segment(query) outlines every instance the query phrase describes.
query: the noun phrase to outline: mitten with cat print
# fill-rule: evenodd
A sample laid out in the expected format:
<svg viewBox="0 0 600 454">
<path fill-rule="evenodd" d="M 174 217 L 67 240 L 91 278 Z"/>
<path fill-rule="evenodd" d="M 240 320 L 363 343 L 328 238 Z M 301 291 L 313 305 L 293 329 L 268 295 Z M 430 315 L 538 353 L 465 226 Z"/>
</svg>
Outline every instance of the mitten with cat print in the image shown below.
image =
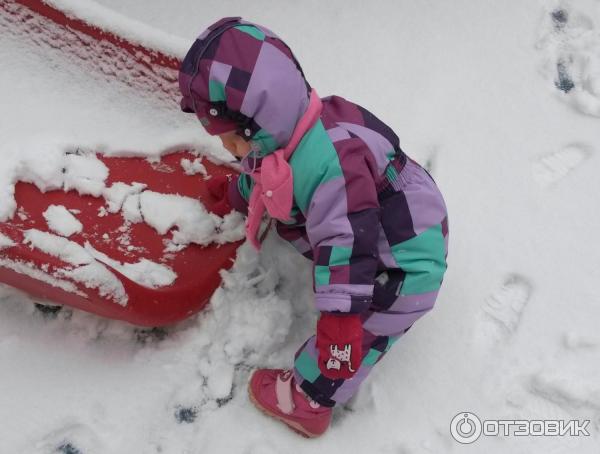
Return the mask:
<svg viewBox="0 0 600 454">
<path fill-rule="evenodd" d="M 362 358 L 362 348 L 363 330 L 360 316 L 356 314 L 346 314 L 322 313 L 317 325 L 317 333 L 316 344 L 318 352 L 318 363 L 321 374 L 330 379 L 347 379 L 353 377 L 360 365 Z"/>
</svg>

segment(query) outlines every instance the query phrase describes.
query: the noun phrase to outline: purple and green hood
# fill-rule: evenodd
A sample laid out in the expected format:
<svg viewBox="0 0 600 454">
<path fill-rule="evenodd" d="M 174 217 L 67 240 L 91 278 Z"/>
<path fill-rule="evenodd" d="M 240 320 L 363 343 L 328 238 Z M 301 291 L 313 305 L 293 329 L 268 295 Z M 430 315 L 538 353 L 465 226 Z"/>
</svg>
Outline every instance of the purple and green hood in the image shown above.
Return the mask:
<svg viewBox="0 0 600 454">
<path fill-rule="evenodd" d="M 208 27 L 194 42 L 183 61 L 179 75 L 179 84 L 182 95 L 181 106 L 183 111 L 196 114 L 202 124 L 209 133 L 214 135 L 233 130 L 251 142 L 252 150 L 259 155 L 265 155 L 287 144 L 297 123 L 306 110 L 309 102 L 310 88 L 304 77 L 300 66 L 288 46 L 276 35 L 265 27 L 244 21 L 236 16 L 222 19 Z"/>
</svg>

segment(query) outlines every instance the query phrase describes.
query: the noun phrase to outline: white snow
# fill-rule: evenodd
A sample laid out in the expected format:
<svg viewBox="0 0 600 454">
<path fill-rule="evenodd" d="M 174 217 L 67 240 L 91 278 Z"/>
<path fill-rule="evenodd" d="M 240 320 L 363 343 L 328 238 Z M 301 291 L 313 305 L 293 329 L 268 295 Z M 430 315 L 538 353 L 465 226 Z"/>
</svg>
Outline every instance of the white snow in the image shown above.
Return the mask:
<svg viewBox="0 0 600 454">
<path fill-rule="evenodd" d="M 129 195 L 125 200 L 122 207 L 122 214 L 125 220 L 131 223 L 138 223 L 143 221 L 142 215 L 140 209 L 140 194 L 135 194 L 133 195 Z"/>
<path fill-rule="evenodd" d="M 77 289 L 73 282 L 55 277 L 41 270 L 33 263 L 26 262 L 7 259 L 0 257 L 0 266 L 11 270 L 15 272 L 32 278 L 63 290 L 67 292 L 76 294 L 85 297 L 85 294 Z"/>
<path fill-rule="evenodd" d="M 105 187 L 105 181 L 109 173 L 108 169 L 105 164 L 100 161 L 95 154 L 89 154 L 84 156 L 77 154 L 67 154 L 65 157 L 64 174 L 64 191 L 75 190 L 81 195 L 92 195 L 99 198 Z"/>
<path fill-rule="evenodd" d="M 8 248 L 13 246 L 16 244 L 10 238 L 0 233 L 0 250 Z"/>
<path fill-rule="evenodd" d="M 49 228 L 56 233 L 63 236 L 68 237 L 83 230 L 83 226 L 75 216 L 65 207 L 61 205 L 50 205 L 43 215 L 47 222 Z"/>
<path fill-rule="evenodd" d="M 29 245 L 61 260 L 71 265 L 78 266 L 91 263 L 93 260 L 85 249 L 77 243 L 53 234 L 35 229 L 31 229 L 24 232 L 24 243 Z"/>
<path fill-rule="evenodd" d="M 35 229 L 31 229 L 24 232 L 24 242 L 41 251 L 56 257 L 74 267 L 57 270 L 53 277 L 62 278 L 69 278 L 92 289 L 97 289 L 100 295 L 112 300 L 116 303 L 125 306 L 128 302 L 128 297 L 120 280 L 102 264 L 97 261 L 84 247 L 75 242 L 68 239 Z"/>
<path fill-rule="evenodd" d="M 98 290 L 100 296 L 113 301 L 122 306 L 126 306 L 128 302 L 128 297 L 120 280 L 111 272 L 107 268 L 96 261 L 92 261 L 91 263 L 70 269 L 57 270 L 56 276 L 61 277 L 69 278 L 77 282 L 82 284 L 87 288 Z"/>
<path fill-rule="evenodd" d="M 129 278 L 131 280 L 146 287 L 153 288 L 165 287 L 171 285 L 178 276 L 168 267 L 151 261 L 146 259 L 143 259 L 136 263 L 122 263 L 111 258 L 92 247 L 88 242 L 84 247 L 95 259 Z"/>
<path fill-rule="evenodd" d="M 181 160 L 181 165 L 184 170 L 186 175 L 194 175 L 199 173 L 205 177 L 208 175 L 207 171 L 205 167 L 202 163 L 202 158 L 197 158 L 192 161 L 185 158 Z"/>
<path fill-rule="evenodd" d="M 138 194 L 148 186 L 141 183 L 134 183 L 130 185 L 122 182 L 113 183 L 110 188 L 104 188 L 103 195 L 107 203 L 107 211 L 111 213 L 116 213 L 120 211 L 127 198 Z"/>
<path fill-rule="evenodd" d="M 112 32 L 127 39 L 131 42 L 153 49 L 159 50 L 166 54 L 183 58 L 189 46 L 188 41 L 178 36 L 169 34 L 140 22 L 119 14 L 111 9 L 107 8 L 96 2 L 88 0 L 47 0 L 47 3 L 56 7 L 60 10 L 68 13 L 73 16 Z"/>
<path fill-rule="evenodd" d="M 164 235 L 172 228 L 176 226 L 180 229 L 184 229 L 197 223 L 197 227 L 200 235 L 208 236 L 214 231 L 215 225 L 214 220 L 206 215 L 208 214 L 200 202 L 188 197 L 182 197 L 170 194 L 163 194 L 152 191 L 146 191 L 140 195 L 140 204 L 142 215 L 146 223 L 155 229 L 159 234 Z"/>
<path fill-rule="evenodd" d="M 144 259 L 136 263 L 122 263 L 97 250 L 87 242 L 82 246 L 75 242 L 62 237 L 34 229 L 30 229 L 24 232 L 24 242 L 48 254 L 56 257 L 67 263 L 80 268 L 65 270 L 61 270 L 59 274 L 63 276 L 76 276 L 78 281 L 91 288 L 99 288 L 103 294 L 107 294 L 122 304 L 126 303 L 127 298 L 122 285 L 116 276 L 104 266 L 117 271 L 140 285 L 151 288 L 165 287 L 173 283 L 177 276 L 169 267 Z M 90 282 L 85 280 L 89 274 Z"/>
<path fill-rule="evenodd" d="M 164 235 L 174 228 L 172 239 L 172 244 L 176 247 L 192 243 L 204 245 L 214 242 L 221 244 L 227 242 L 241 240 L 244 235 L 244 224 L 242 216 L 238 213 L 232 213 L 222 218 L 206 211 L 203 205 L 197 200 L 187 197 L 169 194 L 164 194 L 151 191 L 144 191 L 139 195 L 141 219 L 156 230 L 159 234 Z M 133 219 L 136 215 L 125 216 L 129 219 Z"/>
<path fill-rule="evenodd" d="M 597 0 L 405 2 L 387 0 L 376 3 L 337 0 L 288 3 L 221 1 L 98 0 L 101 5 L 151 27 L 130 26 L 129 33 L 179 35 L 190 45 L 200 30 L 220 17 L 236 14 L 263 24 L 286 38 L 319 95 L 338 94 L 363 105 L 395 128 L 406 152 L 430 168 L 446 199 L 450 214 L 449 268 L 436 308 L 398 342 L 349 404 L 337 409 L 331 431 L 320 440 L 306 441 L 254 410 L 246 395 L 246 381 L 252 367 L 290 367 L 294 352 L 314 330 L 310 265 L 271 233 L 260 257 L 245 244 L 205 313 L 164 331 L 146 331 L 76 311 L 62 311 L 54 321 L 39 316 L 23 295 L 4 287 L 0 292 L 0 360 L 7 373 L 0 375 L 0 452 L 50 453 L 70 445 L 83 453 L 260 453 L 303 452 L 399 454 L 483 452 L 490 453 L 597 453 L 600 447 L 599 361 L 600 273 L 598 152 L 600 145 L 597 114 L 600 4 Z M 68 151 L 143 152 L 156 157 L 173 143 L 193 143 L 196 149 L 218 150 L 193 119 L 178 112 L 177 106 L 154 101 L 138 84 L 135 91 L 99 76 L 84 63 L 64 57 L 50 47 L 31 45 L 30 32 L 0 18 L 0 58 L 11 63 L 0 74 L 0 217 L 14 210 L 12 190 L 17 177 L 38 166 L 39 180 L 52 187 L 55 162 Z M 471 447 L 459 445 L 449 436 L 449 420 L 461 411 L 472 411 L 484 419 L 590 419 L 590 437 L 483 437 Z M 567 93 L 556 89 L 560 61 L 575 86 Z M 140 216 L 138 194 L 125 198 L 122 211 Z M 130 25 L 98 7 L 93 20 Z M 91 17 L 90 1 L 68 3 Z M 564 27 L 551 18 L 558 9 L 569 13 Z M 103 61 L 103 70 L 123 75 Z"/>
</svg>

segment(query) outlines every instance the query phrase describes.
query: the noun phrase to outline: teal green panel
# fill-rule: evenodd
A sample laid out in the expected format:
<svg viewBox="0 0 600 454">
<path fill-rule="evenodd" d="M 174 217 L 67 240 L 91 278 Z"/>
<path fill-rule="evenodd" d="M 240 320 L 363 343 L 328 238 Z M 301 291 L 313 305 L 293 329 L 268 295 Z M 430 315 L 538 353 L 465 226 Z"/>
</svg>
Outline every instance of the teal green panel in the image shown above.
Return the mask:
<svg viewBox="0 0 600 454">
<path fill-rule="evenodd" d="M 249 201 L 251 192 L 254 185 L 254 182 L 250 176 L 245 174 L 241 174 L 238 180 L 238 189 L 241 195 L 247 202 Z"/>
<path fill-rule="evenodd" d="M 396 341 L 398 340 L 400 336 L 390 336 L 388 339 L 388 343 L 385 349 L 385 352 L 388 352 Z"/>
<path fill-rule="evenodd" d="M 265 130 L 261 129 L 252 137 L 252 141 L 257 143 L 260 146 L 261 156 L 263 156 L 269 153 L 278 149 L 279 147 L 274 137 Z"/>
<path fill-rule="evenodd" d="M 343 178 L 343 174 L 337 153 L 321 121 L 319 119 L 312 128 L 306 133 L 289 161 L 293 171 L 294 183 L 294 195 L 299 208 L 305 216 L 314 193 L 319 185 L 338 177 Z"/>
<path fill-rule="evenodd" d="M 389 181 L 396 181 L 397 179 L 397 172 L 393 165 L 388 165 L 385 170 L 386 175 Z"/>
<path fill-rule="evenodd" d="M 315 277 L 315 282 L 316 286 L 329 285 L 330 279 L 330 271 L 328 266 L 315 265 L 314 269 Z"/>
<path fill-rule="evenodd" d="M 409 295 L 429 292 L 438 290 L 447 267 L 445 259 L 445 245 L 441 225 L 438 224 L 415 237 L 391 247 L 392 253 L 399 267 L 407 273 L 401 289 L 401 295 Z"/>
<path fill-rule="evenodd" d="M 388 159 L 388 160 L 392 160 L 396 155 L 396 151 L 395 149 L 391 149 L 386 155 Z"/>
<path fill-rule="evenodd" d="M 363 365 L 374 365 L 377 361 L 381 355 L 380 351 L 374 349 L 370 349 L 368 353 L 364 358 L 362 362 Z"/>
<path fill-rule="evenodd" d="M 443 275 L 443 271 L 437 275 L 431 273 L 422 272 L 418 273 L 407 274 L 401 290 L 401 296 L 411 295 L 429 292 L 437 290 L 441 287 L 441 278 Z M 439 276 L 439 278 L 434 278 L 435 276 Z"/>
<path fill-rule="evenodd" d="M 329 261 L 329 266 L 336 266 L 349 265 L 349 260 L 351 256 L 352 252 L 352 247 L 332 246 L 332 249 Z"/>
<path fill-rule="evenodd" d="M 312 383 L 320 376 L 320 371 L 318 365 L 314 359 L 304 350 L 298 357 L 295 361 L 295 367 L 301 376 L 306 380 Z"/>
<path fill-rule="evenodd" d="M 224 85 L 220 82 L 213 80 L 209 80 L 209 97 L 211 102 L 222 101 L 226 101 Z"/>
<path fill-rule="evenodd" d="M 261 30 L 254 26 L 248 25 L 240 25 L 240 26 L 233 27 L 237 29 L 248 34 L 261 41 L 265 40 L 265 35 Z"/>
</svg>

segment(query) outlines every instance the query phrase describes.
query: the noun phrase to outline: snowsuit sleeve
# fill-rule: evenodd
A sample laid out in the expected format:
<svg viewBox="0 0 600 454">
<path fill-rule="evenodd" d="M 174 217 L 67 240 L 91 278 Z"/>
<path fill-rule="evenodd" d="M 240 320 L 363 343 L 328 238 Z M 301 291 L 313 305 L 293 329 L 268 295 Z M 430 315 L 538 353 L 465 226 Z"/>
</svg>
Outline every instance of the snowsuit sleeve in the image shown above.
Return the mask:
<svg viewBox="0 0 600 454">
<path fill-rule="evenodd" d="M 376 187 L 376 173 L 374 165 L 360 148 L 337 154 L 338 158 L 328 166 L 312 195 L 307 214 L 306 228 L 309 241 L 313 250 L 314 264 L 315 302 L 318 310 L 330 312 L 358 313 L 366 310 L 371 304 L 378 261 L 377 250 L 380 210 Z"/>
</svg>

